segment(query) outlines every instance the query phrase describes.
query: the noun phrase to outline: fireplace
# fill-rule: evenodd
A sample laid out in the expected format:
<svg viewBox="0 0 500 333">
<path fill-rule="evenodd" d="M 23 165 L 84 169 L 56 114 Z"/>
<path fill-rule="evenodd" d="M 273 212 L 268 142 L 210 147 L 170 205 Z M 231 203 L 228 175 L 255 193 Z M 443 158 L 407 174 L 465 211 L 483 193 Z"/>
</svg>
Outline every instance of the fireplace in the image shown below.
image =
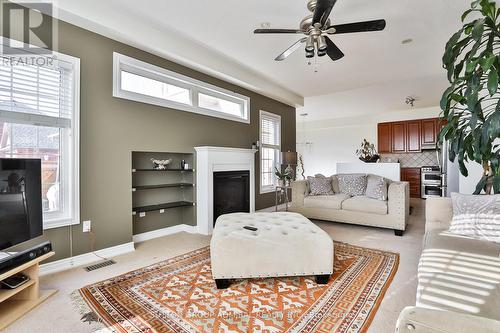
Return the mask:
<svg viewBox="0 0 500 333">
<path fill-rule="evenodd" d="M 239 172 L 243 171 L 249 174 L 248 194 L 249 208 L 244 211 L 254 212 L 255 208 L 255 156 L 256 150 L 240 148 L 216 147 L 205 146 L 203 147 L 195 147 L 196 155 L 196 182 L 197 192 L 196 196 L 197 218 L 197 223 L 196 228 L 198 233 L 205 235 L 211 235 L 216 217 L 214 213 L 215 204 L 214 203 L 214 174 L 219 173 L 234 172 Z"/>
<path fill-rule="evenodd" d="M 224 214 L 240 212 L 250 212 L 250 171 L 246 170 L 247 171 L 234 171 L 214 172 L 213 177 L 213 187 L 214 191 L 213 198 L 214 211 L 213 218 L 213 224 L 215 227 L 215 223 L 218 217 Z"/>
</svg>

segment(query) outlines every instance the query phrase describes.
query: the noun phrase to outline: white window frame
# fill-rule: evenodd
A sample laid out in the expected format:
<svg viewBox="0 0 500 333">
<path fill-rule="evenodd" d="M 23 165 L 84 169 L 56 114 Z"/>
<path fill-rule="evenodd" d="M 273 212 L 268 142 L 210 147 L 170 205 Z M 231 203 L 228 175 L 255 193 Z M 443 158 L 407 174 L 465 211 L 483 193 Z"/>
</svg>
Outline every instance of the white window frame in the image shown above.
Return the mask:
<svg viewBox="0 0 500 333">
<path fill-rule="evenodd" d="M 274 173 L 272 173 L 273 181 L 273 185 L 269 186 L 263 186 L 262 181 L 263 176 L 262 163 L 263 154 L 262 153 L 262 149 L 265 148 L 277 149 L 278 150 L 276 158 L 276 167 L 280 167 L 280 157 L 282 140 L 281 125 L 281 116 L 266 111 L 260 110 L 259 115 L 259 139 L 261 144 L 259 148 L 260 152 L 259 162 L 260 168 L 260 182 L 259 180 L 260 188 L 260 194 L 270 193 L 276 191 L 277 182 L 277 178 Z M 278 121 L 279 145 L 269 145 L 263 143 L 262 129 L 262 125 L 263 115 L 269 118 L 273 118 Z"/>
<path fill-rule="evenodd" d="M 246 96 L 221 88 L 160 67 L 114 52 L 113 55 L 113 96 L 119 98 L 180 110 L 244 123 L 250 124 L 250 98 Z M 190 91 L 190 105 L 137 93 L 122 89 L 121 80 L 121 72 L 124 71 L 151 79 L 159 81 L 186 89 Z M 199 93 L 226 100 L 240 105 L 242 109 L 242 116 L 240 117 L 217 111 L 205 108 L 199 106 L 198 99 Z"/>
<path fill-rule="evenodd" d="M 71 119 L 71 126 L 67 129 L 70 131 L 61 131 L 68 133 L 69 139 L 60 140 L 61 143 L 60 148 L 61 153 L 60 168 L 64 168 L 67 172 L 63 173 L 63 177 L 61 180 L 63 191 L 68 191 L 69 197 L 64 196 L 63 201 L 63 205 L 68 206 L 68 212 L 62 216 L 58 213 L 54 213 L 48 212 L 43 214 L 43 229 L 45 230 L 67 226 L 80 224 L 80 59 L 75 57 L 53 51 L 52 54 L 46 56 L 58 61 L 69 63 L 73 69 L 73 80 L 72 93 L 74 97 L 73 102 L 73 107 Z M 63 128 L 60 125 L 66 121 L 64 119 L 40 115 L 0 110 L 0 121 L 9 123 Z M 33 55 L 37 57 L 43 57 L 44 55 Z"/>
</svg>

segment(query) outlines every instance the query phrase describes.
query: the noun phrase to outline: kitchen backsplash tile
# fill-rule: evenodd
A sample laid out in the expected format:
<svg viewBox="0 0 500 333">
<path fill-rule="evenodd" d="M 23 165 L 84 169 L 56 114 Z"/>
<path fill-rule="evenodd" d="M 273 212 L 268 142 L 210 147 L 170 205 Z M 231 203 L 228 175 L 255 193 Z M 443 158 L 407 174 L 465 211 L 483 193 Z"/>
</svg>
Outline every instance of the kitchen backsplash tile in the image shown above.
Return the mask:
<svg viewBox="0 0 500 333">
<path fill-rule="evenodd" d="M 381 162 L 399 162 L 403 168 L 412 168 L 426 166 L 434 166 L 438 165 L 436 151 L 424 151 L 420 153 L 389 154 L 381 154 Z"/>
</svg>

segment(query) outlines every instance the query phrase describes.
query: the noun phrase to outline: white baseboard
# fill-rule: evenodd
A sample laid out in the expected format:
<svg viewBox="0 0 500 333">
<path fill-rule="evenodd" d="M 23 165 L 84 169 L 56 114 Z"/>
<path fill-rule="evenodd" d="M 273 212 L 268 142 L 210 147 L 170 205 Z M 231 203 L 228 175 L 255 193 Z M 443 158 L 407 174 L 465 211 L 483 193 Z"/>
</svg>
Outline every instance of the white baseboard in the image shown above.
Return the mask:
<svg viewBox="0 0 500 333">
<path fill-rule="evenodd" d="M 40 265 L 40 275 L 44 275 L 58 272 L 76 267 L 85 265 L 102 260 L 103 259 L 99 257 L 109 258 L 128 253 L 135 251 L 134 243 L 132 242 L 127 243 L 104 249 L 98 250 L 93 253 L 92 252 L 83 254 L 68 258 Z"/>
<path fill-rule="evenodd" d="M 133 236 L 133 242 L 138 243 L 153 239 L 170 235 L 181 232 L 197 233 L 197 227 L 184 224 L 169 227 L 148 232 L 139 234 Z"/>
</svg>

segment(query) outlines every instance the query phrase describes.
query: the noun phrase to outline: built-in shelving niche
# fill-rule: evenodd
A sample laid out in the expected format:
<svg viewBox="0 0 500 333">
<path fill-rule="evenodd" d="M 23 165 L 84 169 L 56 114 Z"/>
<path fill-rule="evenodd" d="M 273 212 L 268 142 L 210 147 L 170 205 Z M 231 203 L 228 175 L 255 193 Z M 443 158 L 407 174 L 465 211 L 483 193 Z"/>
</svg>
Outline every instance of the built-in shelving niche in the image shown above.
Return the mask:
<svg viewBox="0 0 500 333">
<path fill-rule="evenodd" d="M 135 235 L 182 224 L 195 225 L 196 221 L 196 211 L 195 207 L 196 193 L 194 162 L 194 153 L 164 152 L 132 152 L 132 194 L 133 234 Z M 167 159 L 173 159 L 167 170 L 154 170 L 151 158 L 162 160 Z M 181 170 L 181 164 L 182 159 L 190 166 L 188 170 Z"/>
</svg>

